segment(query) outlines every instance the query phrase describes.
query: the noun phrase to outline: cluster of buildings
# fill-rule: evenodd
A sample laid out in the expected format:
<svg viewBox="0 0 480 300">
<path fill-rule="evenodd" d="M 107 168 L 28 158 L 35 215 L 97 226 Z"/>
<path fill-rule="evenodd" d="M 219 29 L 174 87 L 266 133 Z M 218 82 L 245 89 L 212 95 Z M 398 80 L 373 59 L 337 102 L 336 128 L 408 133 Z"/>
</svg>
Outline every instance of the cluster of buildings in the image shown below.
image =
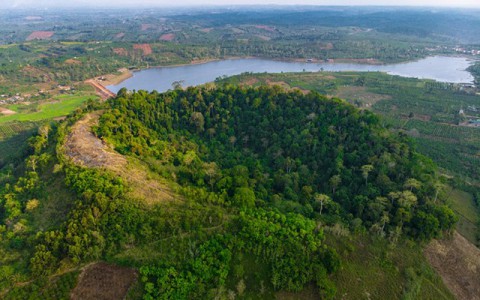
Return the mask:
<svg viewBox="0 0 480 300">
<path fill-rule="evenodd" d="M 0 95 L 0 105 L 8 104 L 12 104 L 24 101 L 25 99 L 25 97 L 17 93 L 16 95 L 10 97 L 7 95 L 3 95 L 5 94 Z"/>
<path fill-rule="evenodd" d="M 467 54 L 476 55 L 480 55 L 480 50 L 474 49 L 468 49 L 461 47 L 456 47 L 452 49 L 458 53 Z"/>
</svg>

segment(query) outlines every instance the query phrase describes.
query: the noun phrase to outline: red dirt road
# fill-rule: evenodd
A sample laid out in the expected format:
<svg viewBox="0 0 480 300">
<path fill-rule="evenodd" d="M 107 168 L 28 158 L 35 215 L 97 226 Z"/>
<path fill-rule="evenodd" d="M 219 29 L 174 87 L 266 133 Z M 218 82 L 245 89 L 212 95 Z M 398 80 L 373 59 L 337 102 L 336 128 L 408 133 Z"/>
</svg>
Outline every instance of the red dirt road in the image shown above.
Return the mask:
<svg viewBox="0 0 480 300">
<path fill-rule="evenodd" d="M 86 80 L 85 82 L 91 85 L 95 88 L 97 95 L 98 95 L 103 99 L 101 100 L 105 100 L 109 98 L 117 96 L 116 95 L 116 94 L 112 92 L 99 83 L 92 79 L 88 79 L 90 80 Z"/>
</svg>

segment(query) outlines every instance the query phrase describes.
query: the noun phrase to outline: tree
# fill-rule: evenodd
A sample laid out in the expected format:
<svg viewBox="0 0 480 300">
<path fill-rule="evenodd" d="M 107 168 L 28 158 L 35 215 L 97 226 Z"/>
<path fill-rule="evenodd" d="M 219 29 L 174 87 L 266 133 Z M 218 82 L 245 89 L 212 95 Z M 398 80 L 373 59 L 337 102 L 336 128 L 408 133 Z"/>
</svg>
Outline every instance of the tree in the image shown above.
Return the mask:
<svg viewBox="0 0 480 300">
<path fill-rule="evenodd" d="M 368 177 L 370 172 L 374 169 L 373 165 L 367 164 L 368 165 L 364 165 L 361 167 L 362 173 L 362 175 L 365 180 L 365 185 L 367 185 L 368 181 Z"/>
<path fill-rule="evenodd" d="M 415 205 L 417 202 L 417 197 L 410 191 L 404 191 L 400 192 L 392 192 L 388 195 L 392 202 L 392 204 L 396 203 L 401 207 L 408 209 Z"/>
<path fill-rule="evenodd" d="M 421 186 L 421 182 L 420 182 L 414 178 L 411 178 L 407 179 L 404 185 L 404 189 L 405 188 L 410 190 L 411 193 L 413 190 L 413 189 L 418 190 Z"/>
<path fill-rule="evenodd" d="M 331 198 L 327 195 L 323 194 L 315 194 L 314 198 L 316 202 L 316 203 L 320 205 L 320 207 L 319 212 L 321 216 L 323 208 L 326 204 L 327 204 L 331 202 Z"/>
<path fill-rule="evenodd" d="M 255 205 L 255 195 L 253 191 L 249 188 L 245 187 L 240 187 L 235 190 L 235 194 L 233 198 L 233 202 L 238 206 L 242 208 L 247 208 L 256 206 Z"/>
<path fill-rule="evenodd" d="M 194 124 L 197 132 L 203 132 L 204 130 L 204 126 L 205 122 L 203 114 L 200 112 L 193 112 L 190 119 L 191 123 Z"/>
<path fill-rule="evenodd" d="M 390 220 L 389 216 L 387 212 L 384 212 L 384 213 L 380 221 L 382 224 L 381 231 L 384 232 L 385 225 L 390 221 Z"/>
<path fill-rule="evenodd" d="M 335 194 L 336 189 L 341 183 L 342 182 L 341 177 L 340 175 L 335 175 L 330 178 L 329 182 L 332 188 L 332 194 Z"/>
</svg>

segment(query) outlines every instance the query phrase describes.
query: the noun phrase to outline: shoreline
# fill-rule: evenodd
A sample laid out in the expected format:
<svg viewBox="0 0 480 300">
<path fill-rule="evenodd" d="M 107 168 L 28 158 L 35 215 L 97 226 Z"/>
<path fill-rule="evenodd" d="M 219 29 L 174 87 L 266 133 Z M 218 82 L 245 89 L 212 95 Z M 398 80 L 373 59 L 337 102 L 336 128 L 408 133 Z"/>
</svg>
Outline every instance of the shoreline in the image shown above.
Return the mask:
<svg viewBox="0 0 480 300">
<path fill-rule="evenodd" d="M 146 68 L 141 68 L 130 70 L 124 67 L 118 70 L 122 73 L 118 75 L 109 74 L 96 77 L 91 79 L 104 87 L 110 91 L 107 86 L 115 86 L 134 76 L 134 72 L 139 72 L 144 70 L 160 68 L 171 68 L 182 67 L 205 64 L 215 62 L 229 60 L 252 59 L 261 59 L 284 62 L 292 62 L 312 64 L 321 63 L 333 64 L 338 63 L 347 63 L 377 66 L 392 64 L 398 64 L 418 61 L 422 59 L 422 58 L 400 62 L 388 63 L 383 62 L 376 59 L 371 59 L 367 58 L 363 59 L 348 58 L 328 59 L 328 61 L 316 59 L 294 58 L 271 58 L 251 56 L 230 56 L 232 57 L 216 58 L 210 58 L 194 60 L 188 63 L 184 63 L 168 65 L 162 65 L 150 66 Z M 462 55 L 446 55 L 444 56 L 459 57 L 465 57 L 472 61 L 477 60 L 473 57 Z M 427 56 L 423 58 L 438 56 L 443 56 L 438 54 L 437 55 Z M 102 80 L 98 80 L 98 78 L 102 78 Z"/>
</svg>

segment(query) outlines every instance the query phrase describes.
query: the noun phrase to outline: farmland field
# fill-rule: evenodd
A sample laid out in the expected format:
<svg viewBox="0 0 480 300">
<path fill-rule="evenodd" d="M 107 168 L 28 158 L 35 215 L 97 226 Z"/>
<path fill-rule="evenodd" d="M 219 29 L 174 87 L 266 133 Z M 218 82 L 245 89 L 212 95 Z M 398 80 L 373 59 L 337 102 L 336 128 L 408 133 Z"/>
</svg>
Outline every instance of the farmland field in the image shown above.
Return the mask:
<svg viewBox="0 0 480 300">
<path fill-rule="evenodd" d="M 28 121 L 32 122 L 50 119 L 65 116 L 73 111 L 84 102 L 93 97 L 90 95 L 63 95 L 57 96 L 47 103 L 39 104 L 35 112 L 21 113 L 16 114 L 7 116 L 0 117 L 0 123 L 4 123 L 14 121 Z M 19 109 L 18 105 L 8 107 L 14 111 Z"/>
<path fill-rule="evenodd" d="M 22 149 L 26 148 L 26 141 L 35 131 L 37 127 L 37 124 L 33 122 L 11 122 L 9 123 L 0 123 L 0 167 L 7 159 L 17 157 L 22 154 Z"/>
</svg>

